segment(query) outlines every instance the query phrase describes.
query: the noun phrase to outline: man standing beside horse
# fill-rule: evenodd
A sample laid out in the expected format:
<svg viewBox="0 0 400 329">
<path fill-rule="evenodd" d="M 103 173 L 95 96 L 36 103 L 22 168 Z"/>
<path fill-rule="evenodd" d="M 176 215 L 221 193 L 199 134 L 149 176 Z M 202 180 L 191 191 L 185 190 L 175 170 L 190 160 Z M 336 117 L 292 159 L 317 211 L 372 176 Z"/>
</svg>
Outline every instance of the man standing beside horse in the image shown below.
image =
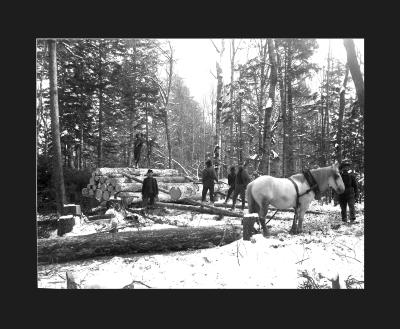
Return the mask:
<svg viewBox="0 0 400 329">
<path fill-rule="evenodd" d="M 350 223 L 354 223 L 356 218 L 355 213 L 355 202 L 358 198 L 358 189 L 356 179 L 354 174 L 350 171 L 351 164 L 349 160 L 344 160 L 341 164 L 339 168 L 342 179 L 345 186 L 345 192 L 337 196 L 341 209 L 341 213 L 342 221 L 347 223 L 347 206 L 348 204 L 350 215 Z"/>
<path fill-rule="evenodd" d="M 238 195 L 240 195 L 242 202 L 242 210 L 244 210 L 245 206 L 245 195 L 247 185 L 249 184 L 251 180 L 246 168 L 246 165 L 241 165 L 241 163 L 238 167 L 238 171 L 236 175 L 235 182 L 235 188 L 233 196 L 233 200 L 231 210 L 234 210 L 236 202 Z"/>
</svg>

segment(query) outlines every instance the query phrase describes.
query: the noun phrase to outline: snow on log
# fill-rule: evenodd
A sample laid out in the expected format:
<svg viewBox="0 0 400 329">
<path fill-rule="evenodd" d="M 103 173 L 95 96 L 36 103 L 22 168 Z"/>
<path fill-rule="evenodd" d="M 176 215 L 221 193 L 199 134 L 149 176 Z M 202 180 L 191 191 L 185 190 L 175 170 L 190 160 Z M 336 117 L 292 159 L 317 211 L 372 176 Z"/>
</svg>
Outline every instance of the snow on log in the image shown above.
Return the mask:
<svg viewBox="0 0 400 329">
<path fill-rule="evenodd" d="M 42 239 L 38 240 L 38 264 L 44 264 L 59 263 L 96 257 L 139 253 L 160 252 L 207 248 L 230 243 L 241 238 L 241 227 L 230 225 L 229 226 L 203 227 L 182 227 L 157 230 L 152 230 L 132 231 L 116 233 L 99 233 L 81 236 L 77 236 L 58 238 Z"/>
<path fill-rule="evenodd" d="M 199 187 L 194 184 L 190 183 L 183 186 L 182 185 L 184 184 L 179 184 L 179 186 L 177 185 L 170 188 L 169 192 L 171 199 L 171 200 L 175 201 L 184 198 L 190 198 L 195 196 L 200 193 L 199 192 L 198 188 Z"/>
</svg>

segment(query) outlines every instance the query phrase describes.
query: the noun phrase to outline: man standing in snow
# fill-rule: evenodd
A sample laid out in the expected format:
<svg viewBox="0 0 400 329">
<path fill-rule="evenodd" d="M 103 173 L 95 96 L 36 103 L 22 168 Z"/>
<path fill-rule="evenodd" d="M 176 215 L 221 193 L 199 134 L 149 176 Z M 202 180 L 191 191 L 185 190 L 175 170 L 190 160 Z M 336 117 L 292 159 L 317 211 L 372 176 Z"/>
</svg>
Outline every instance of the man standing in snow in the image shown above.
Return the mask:
<svg viewBox="0 0 400 329">
<path fill-rule="evenodd" d="M 203 170 L 202 175 L 202 182 L 203 186 L 202 195 L 202 202 L 205 202 L 206 197 L 208 190 L 210 194 L 210 201 L 212 205 L 214 202 L 214 181 L 218 183 L 218 179 L 215 171 L 213 167 L 212 166 L 212 162 L 209 158 L 206 162 L 206 168 Z"/>
<path fill-rule="evenodd" d="M 153 176 L 153 172 L 150 168 L 147 173 L 147 177 L 143 180 L 142 188 L 142 192 L 143 208 L 147 208 L 148 203 L 149 204 L 149 208 L 151 207 L 152 208 L 154 204 L 154 200 L 158 195 L 158 186 L 157 181 Z"/>
<path fill-rule="evenodd" d="M 239 194 L 242 200 L 242 210 L 244 210 L 245 206 L 245 194 L 247 186 L 251 180 L 246 168 L 246 164 L 242 165 L 240 164 L 238 168 L 238 171 L 236 175 L 235 184 L 235 188 L 233 197 L 233 201 L 232 205 L 231 210 L 235 210 L 235 206 L 236 200 Z"/>
<path fill-rule="evenodd" d="M 338 199 L 341 209 L 341 216 L 343 222 L 347 222 L 347 206 L 348 204 L 350 215 L 350 223 L 355 223 L 355 201 L 358 197 L 358 190 L 355 175 L 351 172 L 350 167 L 350 161 L 344 160 L 339 167 L 340 173 L 345 186 L 345 190 L 343 194 L 338 195 Z"/>
<path fill-rule="evenodd" d="M 224 202 L 226 205 L 228 200 L 235 188 L 235 181 L 236 177 L 235 168 L 233 165 L 230 169 L 230 173 L 228 175 L 228 183 L 229 187 L 226 198 Z"/>
</svg>

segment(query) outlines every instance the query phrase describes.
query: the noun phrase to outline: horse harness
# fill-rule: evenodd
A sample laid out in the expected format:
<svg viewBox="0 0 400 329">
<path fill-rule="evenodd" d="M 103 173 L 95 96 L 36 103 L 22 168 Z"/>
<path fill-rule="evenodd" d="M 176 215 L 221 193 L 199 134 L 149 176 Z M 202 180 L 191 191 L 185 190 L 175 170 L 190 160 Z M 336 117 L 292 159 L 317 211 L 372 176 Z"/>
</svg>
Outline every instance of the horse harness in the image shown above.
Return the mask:
<svg viewBox="0 0 400 329">
<path fill-rule="evenodd" d="M 312 175 L 310 171 L 311 170 L 305 170 L 302 172 L 309 186 L 310 186 L 308 190 L 301 194 L 299 194 L 298 186 L 297 185 L 290 177 L 288 178 L 293 184 L 295 188 L 297 197 L 296 200 L 296 205 L 295 210 L 297 210 L 300 205 L 300 201 L 299 198 L 304 195 L 312 191 L 315 193 L 316 198 L 317 200 L 320 196 L 320 191 L 317 183 L 315 179 Z"/>
<path fill-rule="evenodd" d="M 310 186 L 308 190 L 301 194 L 299 194 L 299 192 L 297 184 L 289 177 L 286 179 L 289 179 L 293 184 L 295 188 L 297 197 L 296 198 L 295 216 L 296 218 L 297 210 L 300 206 L 300 202 L 299 198 L 304 195 L 310 192 L 310 191 L 314 191 L 317 200 L 320 196 L 320 191 L 317 183 L 315 179 L 312 175 L 310 171 L 311 170 L 305 170 L 302 172 L 309 186 Z M 268 221 L 266 224 L 268 224 L 279 210 L 278 208 L 273 215 Z"/>
</svg>

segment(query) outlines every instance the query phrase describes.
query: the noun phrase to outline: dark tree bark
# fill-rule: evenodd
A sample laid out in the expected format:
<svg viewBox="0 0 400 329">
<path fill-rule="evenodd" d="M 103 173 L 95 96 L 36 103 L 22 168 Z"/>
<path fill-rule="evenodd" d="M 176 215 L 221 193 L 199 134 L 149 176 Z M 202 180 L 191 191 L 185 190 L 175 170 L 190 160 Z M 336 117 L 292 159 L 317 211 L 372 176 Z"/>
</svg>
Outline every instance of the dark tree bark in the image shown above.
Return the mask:
<svg viewBox="0 0 400 329">
<path fill-rule="evenodd" d="M 42 239 L 38 240 L 38 264 L 44 264 L 59 263 L 102 256 L 155 252 L 161 252 L 193 249 L 208 248 L 212 246 L 228 244 L 241 238 L 241 227 L 230 225 L 232 226 L 214 227 L 183 227 L 159 230 L 143 231 L 132 231 L 117 233 L 100 233 L 81 236 L 67 237 L 60 239 Z"/>
<path fill-rule="evenodd" d="M 53 169 L 54 185 L 56 193 L 57 212 L 61 214 L 63 207 L 67 200 L 66 199 L 62 164 L 61 147 L 60 138 L 59 115 L 58 102 L 57 79 L 57 68 L 56 45 L 56 40 L 48 40 L 49 50 L 49 68 L 50 90 L 50 98 L 51 116 L 52 130 L 53 152 Z"/>
<path fill-rule="evenodd" d="M 351 39 L 344 39 L 343 41 L 346 49 L 347 55 L 347 62 L 355 85 L 357 96 L 359 102 L 361 115 L 364 115 L 364 83 L 359 65 L 356 54 L 355 49 L 354 41 Z"/>
</svg>

